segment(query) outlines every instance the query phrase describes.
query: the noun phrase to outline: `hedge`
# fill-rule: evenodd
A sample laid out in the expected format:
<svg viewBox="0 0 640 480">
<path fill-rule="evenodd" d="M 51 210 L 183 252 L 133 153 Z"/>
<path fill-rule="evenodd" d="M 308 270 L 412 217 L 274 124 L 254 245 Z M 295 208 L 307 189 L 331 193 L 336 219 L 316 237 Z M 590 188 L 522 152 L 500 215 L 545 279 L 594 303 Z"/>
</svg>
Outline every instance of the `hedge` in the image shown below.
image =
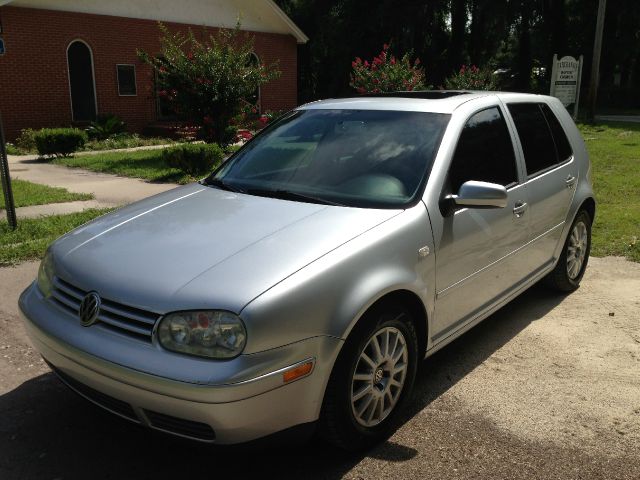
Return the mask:
<svg viewBox="0 0 640 480">
<path fill-rule="evenodd" d="M 76 128 L 45 128 L 35 132 L 34 137 L 35 144 L 39 155 L 44 156 L 48 155 L 61 156 L 68 156 L 80 149 L 84 146 L 88 139 L 86 132 Z"/>
</svg>

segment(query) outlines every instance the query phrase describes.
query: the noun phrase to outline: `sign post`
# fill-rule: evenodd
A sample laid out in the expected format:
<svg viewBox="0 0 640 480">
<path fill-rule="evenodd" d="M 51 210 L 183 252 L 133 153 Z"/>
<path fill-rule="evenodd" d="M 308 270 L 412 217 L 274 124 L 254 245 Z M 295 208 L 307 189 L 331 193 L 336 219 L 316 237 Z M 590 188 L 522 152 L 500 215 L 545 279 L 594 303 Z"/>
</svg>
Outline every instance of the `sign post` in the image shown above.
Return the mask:
<svg viewBox="0 0 640 480">
<path fill-rule="evenodd" d="M 3 125 L 1 115 L 0 118 L 0 172 L 2 187 L 4 194 L 6 214 L 7 214 L 7 220 L 10 227 L 15 230 L 17 227 L 17 221 L 13 196 L 6 148 Z"/>
<path fill-rule="evenodd" d="M 554 55 L 553 62 L 551 82 L 550 95 L 558 98 L 567 109 L 573 105 L 573 118 L 577 119 L 580 92 L 582 68 L 583 64 L 583 56 L 581 55 L 578 60 L 570 56 L 565 56 L 558 60 L 557 55 Z"/>
</svg>

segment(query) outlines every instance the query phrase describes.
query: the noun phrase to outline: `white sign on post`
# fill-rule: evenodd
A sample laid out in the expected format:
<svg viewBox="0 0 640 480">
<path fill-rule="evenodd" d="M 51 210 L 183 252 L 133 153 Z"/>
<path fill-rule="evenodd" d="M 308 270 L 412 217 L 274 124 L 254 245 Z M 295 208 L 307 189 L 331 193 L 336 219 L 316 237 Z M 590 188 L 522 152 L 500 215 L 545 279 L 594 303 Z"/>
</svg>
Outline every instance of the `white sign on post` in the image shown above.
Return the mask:
<svg viewBox="0 0 640 480">
<path fill-rule="evenodd" d="M 578 110 L 578 105 L 579 99 L 583 58 L 581 55 L 578 60 L 570 56 L 565 56 L 558 60 L 557 55 L 554 55 L 552 73 L 550 95 L 559 99 L 565 107 L 573 106 L 573 117 L 576 118 Z"/>
</svg>

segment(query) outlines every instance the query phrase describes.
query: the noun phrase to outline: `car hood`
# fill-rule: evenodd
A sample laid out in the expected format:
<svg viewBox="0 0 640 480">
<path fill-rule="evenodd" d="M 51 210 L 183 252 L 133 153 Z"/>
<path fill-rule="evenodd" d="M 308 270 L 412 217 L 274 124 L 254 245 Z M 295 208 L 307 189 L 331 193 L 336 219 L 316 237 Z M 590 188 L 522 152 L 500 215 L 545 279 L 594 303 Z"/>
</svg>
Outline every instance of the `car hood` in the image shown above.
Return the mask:
<svg viewBox="0 0 640 480">
<path fill-rule="evenodd" d="M 105 298 L 149 311 L 160 313 L 185 309 L 214 308 L 239 312 L 247 303 L 278 282 L 344 243 L 396 215 L 400 211 L 337 207 L 238 194 L 196 184 L 192 184 L 151 197 L 99 218 L 69 233 L 56 242 L 52 248 L 57 275 L 85 291 L 96 291 Z"/>
</svg>

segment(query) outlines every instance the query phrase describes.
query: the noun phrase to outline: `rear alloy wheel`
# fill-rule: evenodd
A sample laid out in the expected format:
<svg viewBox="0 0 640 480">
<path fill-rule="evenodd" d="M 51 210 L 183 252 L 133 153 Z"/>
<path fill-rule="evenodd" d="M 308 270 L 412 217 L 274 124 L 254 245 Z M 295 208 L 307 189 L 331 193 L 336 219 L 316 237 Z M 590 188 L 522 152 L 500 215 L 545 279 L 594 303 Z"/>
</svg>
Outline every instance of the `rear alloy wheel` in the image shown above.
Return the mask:
<svg viewBox="0 0 640 480">
<path fill-rule="evenodd" d="M 567 248 L 566 267 L 567 265 L 567 274 L 570 279 L 576 279 L 582 271 L 582 266 L 585 262 L 587 253 L 587 246 L 589 241 L 587 228 L 583 220 L 575 224 L 569 236 Z"/>
<path fill-rule="evenodd" d="M 384 439 L 392 431 L 398 412 L 411 391 L 415 377 L 417 360 L 417 338 L 410 311 L 390 305 L 382 305 L 371 310 L 354 329 L 345 343 L 332 372 L 324 398 L 318 432 L 328 441 L 341 448 L 352 451 L 366 448 Z"/>
<path fill-rule="evenodd" d="M 588 262 L 591 244 L 591 219 L 589 215 L 585 210 L 581 210 L 577 215 L 571 227 L 560 257 L 554 269 L 546 278 L 547 283 L 553 288 L 562 292 L 571 292 L 577 289 L 584 274 Z"/>
</svg>

